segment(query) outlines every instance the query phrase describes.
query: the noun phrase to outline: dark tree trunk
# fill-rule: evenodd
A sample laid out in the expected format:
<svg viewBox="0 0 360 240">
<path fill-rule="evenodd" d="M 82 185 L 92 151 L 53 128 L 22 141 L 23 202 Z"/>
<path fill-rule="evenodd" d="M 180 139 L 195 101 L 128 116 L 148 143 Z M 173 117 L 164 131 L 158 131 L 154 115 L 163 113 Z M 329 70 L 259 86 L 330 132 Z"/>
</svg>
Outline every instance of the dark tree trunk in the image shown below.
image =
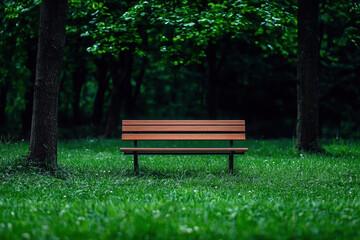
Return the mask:
<svg viewBox="0 0 360 240">
<path fill-rule="evenodd" d="M 97 65 L 98 74 L 97 79 L 98 83 L 98 87 L 94 103 L 92 121 L 95 126 L 95 135 L 98 135 L 98 131 L 100 126 L 102 122 L 105 97 L 105 93 L 108 87 L 109 83 L 109 79 L 107 75 L 108 66 L 107 64 L 107 60 L 104 56 L 102 58 L 95 61 L 96 67 Z"/>
<path fill-rule="evenodd" d="M 119 67 L 116 61 L 112 61 L 111 67 L 111 71 L 113 80 L 113 90 L 107 120 L 104 137 L 107 138 L 111 138 L 115 132 L 116 133 L 119 122 L 121 109 L 122 108 L 123 98 L 127 99 L 128 94 L 132 94 L 128 92 L 131 86 L 131 77 L 133 65 L 133 54 L 131 50 L 123 52 L 123 62 L 122 60 L 123 72 L 120 78 L 118 72 Z"/>
<path fill-rule="evenodd" d="M 25 100 L 25 108 L 22 114 L 22 120 L 21 118 L 22 124 L 22 133 L 23 137 L 29 137 L 29 133 L 31 128 L 32 112 L 33 105 L 34 89 L 33 82 L 32 80 L 32 85 L 28 87 L 28 88 L 26 91 L 24 96 Z M 35 79 L 35 70 L 33 75 L 33 73 L 31 73 L 31 78 L 33 78 Z"/>
<path fill-rule="evenodd" d="M 28 56 L 26 64 L 26 66 L 30 71 L 30 76 L 29 83 L 26 90 L 24 97 L 25 101 L 25 108 L 23 112 L 22 113 L 22 135 L 27 138 L 29 135 L 31 127 L 32 114 L 33 108 L 34 86 L 34 84 L 36 76 L 36 59 L 37 55 L 36 48 L 37 39 L 33 38 L 32 38 L 28 40 L 27 50 Z"/>
<path fill-rule="evenodd" d="M 135 108 L 137 99 L 140 94 L 140 90 L 144 77 L 146 70 L 147 61 L 148 61 L 147 57 L 143 57 L 141 65 L 140 73 L 139 74 L 136 78 L 136 82 L 135 89 L 133 95 L 129 96 L 130 97 L 126 102 L 125 109 L 127 119 L 128 118 L 133 118 L 135 114 L 136 110 Z"/>
<path fill-rule="evenodd" d="M 136 83 L 134 91 L 133 92 L 130 88 L 130 93 L 131 93 L 126 100 L 125 105 L 125 117 L 129 119 L 130 118 L 135 118 L 136 116 L 136 102 L 140 93 L 141 86 L 143 81 L 146 70 L 146 66 L 148 61 L 148 59 L 145 55 L 142 59 L 139 75 L 135 78 Z M 142 38 L 142 44 L 144 48 L 148 48 L 148 34 L 145 26 L 140 24 L 138 28 L 140 35 Z M 128 86 L 131 88 L 131 85 Z M 131 83 L 130 80 L 129 83 Z"/>
<path fill-rule="evenodd" d="M 86 77 L 87 71 L 85 64 L 86 66 L 86 61 L 84 57 L 84 53 L 83 48 L 80 48 L 84 45 L 84 41 L 78 40 L 73 45 L 73 47 L 78 50 L 73 52 L 74 64 L 74 70 L 72 73 L 72 90 L 73 96 L 71 104 L 72 108 L 72 121 L 73 125 L 79 125 L 81 122 L 81 117 L 80 100 L 81 92 L 82 88 L 86 81 Z"/>
<path fill-rule="evenodd" d="M 78 65 L 74 71 L 72 77 L 73 87 L 73 91 L 74 97 L 72 102 L 73 118 L 73 124 L 75 125 L 79 125 L 81 121 L 80 118 L 81 115 L 80 110 L 80 98 L 82 86 L 84 85 L 86 78 L 86 72 L 83 65 Z"/>
<path fill-rule="evenodd" d="M 58 114 L 58 99 L 60 82 L 60 78 L 65 42 L 65 26 L 67 7 L 68 3 L 67 0 L 43 0 L 41 5 L 40 18 L 40 23 L 38 49 L 36 65 L 36 78 L 34 88 L 34 99 L 30 143 L 30 159 L 37 163 L 41 168 L 55 170 L 57 167 L 57 146 Z"/>
<path fill-rule="evenodd" d="M 217 86 L 218 84 L 218 74 L 216 64 L 216 47 L 215 45 L 210 43 L 206 50 L 206 53 L 208 65 L 208 87 L 206 99 L 209 118 L 212 119 L 217 119 L 218 94 Z"/>
<path fill-rule="evenodd" d="M 124 69 L 122 77 L 123 84 L 122 91 L 123 91 L 124 105 L 125 114 L 128 114 L 129 112 L 128 106 L 132 100 L 132 91 L 131 80 L 134 62 L 134 60 L 133 51 L 130 51 L 130 50 L 125 53 L 125 62 Z"/>
<path fill-rule="evenodd" d="M 112 89 L 110 106 L 108 110 L 106 123 L 104 137 L 107 138 L 111 138 L 113 135 L 113 131 L 115 131 L 119 120 L 119 116 L 121 111 L 121 93 L 120 95 L 121 87 L 121 81 L 119 71 L 120 66 L 119 61 L 113 57 L 112 57 L 110 61 L 110 72 L 112 80 L 113 89 Z"/>
<path fill-rule="evenodd" d="M 5 82 L 2 86 L 0 83 L 0 126 L 4 126 L 6 123 L 6 115 L 5 111 L 7 102 L 7 96 L 9 87 L 7 82 Z"/>
<path fill-rule="evenodd" d="M 321 150 L 318 144 L 319 128 L 319 113 L 318 94 L 319 80 L 318 76 L 319 42 L 319 19 L 319 0 L 299 0 L 298 17 L 298 46 L 297 79 L 297 100 L 298 104 L 296 137 L 297 147 L 299 150 L 316 152 Z"/>
</svg>

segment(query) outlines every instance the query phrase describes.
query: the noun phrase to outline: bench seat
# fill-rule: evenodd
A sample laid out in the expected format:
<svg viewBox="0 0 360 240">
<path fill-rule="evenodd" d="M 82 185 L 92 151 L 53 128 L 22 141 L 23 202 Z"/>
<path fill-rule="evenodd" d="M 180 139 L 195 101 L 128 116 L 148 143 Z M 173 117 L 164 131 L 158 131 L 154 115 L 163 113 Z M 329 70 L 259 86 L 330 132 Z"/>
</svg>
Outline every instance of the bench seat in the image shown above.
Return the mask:
<svg viewBox="0 0 360 240">
<path fill-rule="evenodd" d="M 125 153 L 123 154 L 128 155 L 134 155 L 135 153 L 138 155 L 214 155 L 245 154 L 243 153 L 249 150 L 246 148 L 121 148 L 120 151 Z"/>
<path fill-rule="evenodd" d="M 153 153 L 153 152 L 166 154 L 167 153 L 192 153 L 192 154 L 196 153 L 200 154 L 203 153 L 214 154 L 212 153 L 225 154 L 230 154 L 228 153 L 232 152 L 235 154 L 242 154 L 247 151 L 248 151 L 248 148 L 121 148 L 120 151 L 125 153 L 126 154 L 133 154 L 134 152 L 138 152 L 138 154 L 147 153 Z"/>
</svg>

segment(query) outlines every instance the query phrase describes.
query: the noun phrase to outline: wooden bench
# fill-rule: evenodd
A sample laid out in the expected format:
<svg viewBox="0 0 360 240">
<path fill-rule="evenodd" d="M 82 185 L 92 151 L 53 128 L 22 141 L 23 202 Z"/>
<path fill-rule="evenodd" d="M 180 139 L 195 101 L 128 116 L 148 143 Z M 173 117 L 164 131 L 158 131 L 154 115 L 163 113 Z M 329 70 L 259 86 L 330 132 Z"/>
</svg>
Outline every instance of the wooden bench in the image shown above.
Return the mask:
<svg viewBox="0 0 360 240">
<path fill-rule="evenodd" d="M 134 141 L 134 148 L 121 148 L 120 150 L 126 155 L 134 155 L 134 168 L 135 172 L 138 172 L 138 155 L 154 155 L 165 154 L 169 155 L 173 154 L 198 155 L 229 155 L 229 170 L 233 172 L 233 156 L 236 154 L 243 154 L 249 149 L 245 148 L 237 148 L 233 147 L 233 141 L 241 140 L 245 140 L 245 120 L 122 120 L 122 140 L 129 140 Z M 138 147 L 138 141 L 146 141 L 148 140 L 224 140 L 229 141 L 229 148 L 148 148 Z"/>
</svg>

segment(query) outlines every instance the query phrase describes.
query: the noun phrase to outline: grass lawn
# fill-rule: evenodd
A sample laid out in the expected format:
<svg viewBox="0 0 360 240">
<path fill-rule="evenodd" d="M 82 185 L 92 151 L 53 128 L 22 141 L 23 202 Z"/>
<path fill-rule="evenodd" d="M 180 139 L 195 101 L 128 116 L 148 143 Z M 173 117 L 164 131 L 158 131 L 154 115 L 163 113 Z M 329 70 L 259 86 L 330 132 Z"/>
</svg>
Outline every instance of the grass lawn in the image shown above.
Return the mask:
<svg viewBox="0 0 360 240">
<path fill-rule="evenodd" d="M 118 140 L 104 140 L 89 139 L 83 140 L 64 141 L 59 143 L 58 160 L 60 169 L 57 177 L 27 168 L 20 162 L 14 160 L 25 153 L 28 146 L 27 142 L 0 142 L 0 239 L 265 239 L 360 239 L 360 141 L 353 141 L 336 143 L 329 141 L 322 143 L 328 154 L 324 155 L 310 155 L 298 153 L 294 147 L 294 141 L 288 139 L 269 141 L 248 140 L 234 145 L 249 148 L 249 152 L 244 155 L 235 155 L 235 174 L 228 174 L 228 156 L 139 156 L 140 173 L 137 177 L 133 173 L 132 156 L 124 156 L 119 150 L 120 146 L 131 146 L 131 142 L 122 142 Z M 183 146 L 217 146 L 216 142 L 202 143 L 174 142 Z M 166 147 L 170 144 L 150 142 L 147 146 L 161 145 Z"/>
</svg>

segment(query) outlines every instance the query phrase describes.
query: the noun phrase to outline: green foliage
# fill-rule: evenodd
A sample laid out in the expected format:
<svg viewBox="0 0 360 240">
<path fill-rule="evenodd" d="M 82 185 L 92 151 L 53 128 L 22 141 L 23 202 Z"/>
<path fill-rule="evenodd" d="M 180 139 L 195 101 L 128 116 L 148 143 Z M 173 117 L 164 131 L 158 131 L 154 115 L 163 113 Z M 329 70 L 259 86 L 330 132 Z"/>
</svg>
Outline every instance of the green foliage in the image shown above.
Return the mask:
<svg viewBox="0 0 360 240">
<path fill-rule="evenodd" d="M 92 129 L 90 123 L 97 86 L 98 70 L 93 62 L 109 53 L 119 59 L 124 50 L 131 49 L 136 53 L 131 88 L 133 94 L 142 65 L 143 58 L 148 59 L 132 117 L 152 119 L 201 119 L 208 118 L 206 98 L 209 90 L 209 60 L 205 57 L 209 46 L 215 46 L 216 51 L 214 60 L 218 77 L 218 118 L 245 118 L 250 121 L 254 135 L 266 137 L 291 136 L 296 123 L 295 80 L 295 70 L 297 41 L 296 18 L 297 4 L 293 1 L 236 0 L 212 1 L 189 0 L 185 1 L 168 1 L 150 0 L 126 1 L 70 0 L 67 23 L 67 39 L 59 103 L 60 125 L 69 129 L 60 129 L 68 137 L 92 134 L 90 130 L 84 132 L 80 126 L 79 135 L 72 128 L 71 121 L 75 91 L 73 85 L 76 79 L 73 73 L 80 69 L 85 77 L 80 92 L 80 119 L 85 129 Z M 320 8 L 320 54 L 321 58 L 320 75 L 320 113 L 324 137 L 359 136 L 360 91 L 358 86 L 359 38 L 359 6 L 357 1 L 322 1 Z M 8 87 L 6 111 L 8 127 L 3 126 L 0 132 L 18 134 L 28 99 L 24 95 L 32 88 L 35 60 L 28 61 L 31 52 L 36 54 L 40 0 L 5 1 L 0 2 L 0 87 Z M 113 79 L 107 68 L 110 84 L 105 93 L 104 120 L 109 105 Z M 119 61 L 118 68 L 121 76 L 123 64 Z M 123 110 L 121 118 L 129 117 Z"/>
<path fill-rule="evenodd" d="M 38 25 L 39 7 L 40 1 L 35 0 L 15 1 L 5 0 L 0 5 L 0 17 L 1 21 L 0 34 L 0 85 L 8 85 L 9 87 L 8 102 L 13 103 L 6 106 L 6 113 L 10 116 L 19 111 L 22 111 L 25 107 L 24 94 L 31 84 L 29 80 L 31 68 L 30 70 L 27 65 L 29 48 L 30 49 L 36 48 L 36 45 L 32 47 L 33 39 L 37 37 Z"/>
<path fill-rule="evenodd" d="M 324 134 L 343 137 L 345 132 L 350 132 L 355 136 L 359 134 L 357 123 L 360 119 L 360 115 L 356 109 L 360 109 L 360 91 L 357 81 L 359 74 L 359 70 L 358 62 L 360 61 L 359 38 L 353 35 L 353 33 L 359 33 L 360 27 L 360 11 L 356 10 L 360 7 L 356 1 L 339 1 L 335 4 L 331 2 L 322 5 L 320 18 L 321 42 L 320 54 L 321 58 L 320 77 L 320 103 L 322 103 L 320 110 L 324 113 L 328 113 L 328 118 L 323 120 Z M 338 127 L 330 127 L 330 119 L 336 122 Z M 352 105 L 345 104 L 345 102 L 352 102 Z"/>
<path fill-rule="evenodd" d="M 336 28 L 341 28 L 339 34 L 341 34 L 340 36 L 332 39 L 333 43 L 343 47 L 347 45 L 353 46 L 360 47 L 360 7 L 358 1 L 345 1 L 337 1 L 336 3 L 330 2 L 323 3 L 321 9 L 321 21 L 326 24 L 326 23 L 335 25 Z M 328 34 L 325 32 L 324 39 Z M 326 54 L 325 51 L 321 54 Z"/>
<path fill-rule="evenodd" d="M 88 2 L 86 5 L 86 15 L 91 15 L 91 18 L 86 27 L 83 28 L 82 37 L 91 37 L 95 42 L 92 46 L 88 48 L 88 51 L 97 54 L 112 53 L 117 54 L 121 51 L 128 50 L 130 45 L 138 45 L 142 43 L 142 41 L 137 28 L 141 23 L 133 21 L 124 15 L 130 4 L 125 1 L 108 1 L 105 3 L 93 0 Z M 138 46 L 137 51 L 139 54 L 143 54 Z"/>
<path fill-rule="evenodd" d="M 234 38 L 238 36 L 246 34 L 250 42 L 254 39 L 247 34 L 264 35 L 267 41 L 256 40 L 255 43 L 260 45 L 264 49 L 275 53 L 279 51 L 283 54 L 288 55 L 295 52 L 295 30 L 296 19 L 294 15 L 296 8 L 286 2 L 282 3 L 263 1 L 211 1 L 205 4 L 201 1 L 174 1 L 166 2 L 155 0 L 149 1 L 133 1 L 128 5 L 119 3 L 116 7 L 109 7 L 105 4 L 95 2 L 89 5 L 89 11 L 94 11 L 94 17 L 89 23 L 96 25 L 96 29 L 84 32 L 81 36 L 92 36 L 97 42 L 87 50 L 98 54 L 109 52 L 113 53 L 128 49 L 130 45 L 135 45 L 137 54 L 144 55 L 147 49 L 143 45 L 145 31 L 154 45 L 160 42 L 157 50 L 169 57 L 174 65 L 181 65 L 199 61 L 200 58 L 205 56 L 205 50 L 207 46 L 220 40 L 225 36 Z M 280 38 L 270 38 L 269 34 L 278 34 Z M 187 52 L 187 48 L 192 49 Z"/>
<path fill-rule="evenodd" d="M 263 141 L 250 140 L 234 144 L 249 147 L 249 153 L 235 157 L 235 174 L 227 174 L 227 156 L 140 156 L 141 173 L 136 177 L 132 171 L 132 157 L 122 155 L 119 151 L 119 147 L 131 144 L 115 140 L 86 139 L 78 141 L 59 142 L 59 161 L 61 170 L 57 178 L 35 170 L 26 171 L 13 164 L 16 156 L 26 152 L 27 143 L 2 141 L 0 145 L 0 238 L 5 239 L 34 238 L 39 239 L 66 238 L 87 239 L 91 238 L 104 239 L 142 239 L 146 238 L 157 239 L 252 239 L 257 238 L 276 239 L 305 238 L 328 239 L 359 239 L 360 198 L 359 142 L 324 142 L 323 146 L 328 150 L 328 155 L 316 155 L 300 154 L 291 140 Z M 150 143 L 148 145 L 165 145 L 161 143 Z M 218 144 L 214 143 L 194 143 L 200 144 Z M 189 141 L 182 144 L 189 145 Z"/>
</svg>

